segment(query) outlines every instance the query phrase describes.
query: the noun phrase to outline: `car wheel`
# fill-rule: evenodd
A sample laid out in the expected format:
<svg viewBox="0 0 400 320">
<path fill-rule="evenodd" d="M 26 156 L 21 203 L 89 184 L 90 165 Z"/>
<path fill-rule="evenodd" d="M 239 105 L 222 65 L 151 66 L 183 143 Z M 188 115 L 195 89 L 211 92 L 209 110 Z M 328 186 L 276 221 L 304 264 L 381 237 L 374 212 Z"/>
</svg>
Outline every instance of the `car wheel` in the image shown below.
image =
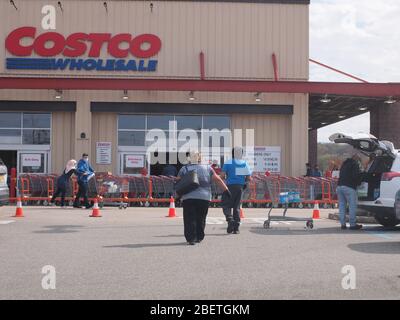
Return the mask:
<svg viewBox="0 0 400 320">
<path fill-rule="evenodd" d="M 378 215 L 380 216 L 375 216 L 376 221 L 380 224 L 385 227 L 393 227 L 399 224 L 400 224 L 400 221 L 395 218 L 394 216 L 390 215 Z"/>
</svg>

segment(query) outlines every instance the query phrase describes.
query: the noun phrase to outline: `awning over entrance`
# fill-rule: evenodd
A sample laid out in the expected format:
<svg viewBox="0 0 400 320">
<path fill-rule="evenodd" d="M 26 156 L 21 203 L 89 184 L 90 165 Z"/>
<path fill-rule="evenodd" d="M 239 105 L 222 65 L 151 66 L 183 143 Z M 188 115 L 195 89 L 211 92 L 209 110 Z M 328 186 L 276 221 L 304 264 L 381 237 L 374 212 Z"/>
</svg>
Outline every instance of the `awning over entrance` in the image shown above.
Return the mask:
<svg viewBox="0 0 400 320">
<path fill-rule="evenodd" d="M 231 92 L 268 93 L 303 93 L 310 94 L 310 100 L 309 125 L 310 129 L 316 129 L 362 114 L 380 106 L 389 97 L 400 97 L 400 83 L 364 83 L 292 81 L 262 81 L 240 80 L 208 80 L 186 79 L 122 79 L 100 78 L 50 78 L 6 77 L 2 76 L 0 80 L 0 89 L 39 89 L 72 90 L 137 90 L 160 91 L 189 91 Z"/>
<path fill-rule="evenodd" d="M 355 96 L 334 95 L 316 94 L 310 94 L 309 101 L 309 126 L 310 130 L 318 129 L 365 113 L 381 106 L 388 98 Z"/>
</svg>

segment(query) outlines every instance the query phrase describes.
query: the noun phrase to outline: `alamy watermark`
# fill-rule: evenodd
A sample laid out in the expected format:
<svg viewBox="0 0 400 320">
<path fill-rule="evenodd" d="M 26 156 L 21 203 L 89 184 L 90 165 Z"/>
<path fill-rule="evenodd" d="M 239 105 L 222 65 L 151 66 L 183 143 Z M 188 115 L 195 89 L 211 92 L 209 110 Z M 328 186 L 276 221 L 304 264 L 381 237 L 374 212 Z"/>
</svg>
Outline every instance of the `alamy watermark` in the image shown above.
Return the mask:
<svg viewBox="0 0 400 320">
<path fill-rule="evenodd" d="M 41 273 L 44 274 L 44 277 L 42 278 L 41 285 L 44 290 L 55 290 L 56 288 L 56 269 L 54 266 L 50 265 L 46 265 L 42 267 Z"/>
<path fill-rule="evenodd" d="M 356 269 L 354 266 L 350 265 L 346 265 L 342 267 L 341 272 L 341 273 L 345 275 L 342 279 L 341 285 L 344 290 L 355 290 L 356 288 Z"/>
</svg>

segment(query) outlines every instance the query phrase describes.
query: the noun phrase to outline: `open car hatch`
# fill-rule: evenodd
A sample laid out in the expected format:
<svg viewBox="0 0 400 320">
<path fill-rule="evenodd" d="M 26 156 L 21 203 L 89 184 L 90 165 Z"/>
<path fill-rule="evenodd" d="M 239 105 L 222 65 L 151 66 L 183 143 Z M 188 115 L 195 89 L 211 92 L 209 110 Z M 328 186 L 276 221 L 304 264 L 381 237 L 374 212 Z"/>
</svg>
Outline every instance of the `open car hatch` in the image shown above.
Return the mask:
<svg viewBox="0 0 400 320">
<path fill-rule="evenodd" d="M 354 147 L 354 148 L 367 155 L 374 153 L 382 152 L 382 154 L 386 154 L 394 159 L 395 157 L 395 152 L 394 147 L 392 142 L 386 141 L 379 141 L 374 135 L 368 134 L 363 133 L 352 135 L 341 133 L 335 133 L 329 137 L 329 140 L 335 143 L 341 143 L 348 144 Z"/>
</svg>

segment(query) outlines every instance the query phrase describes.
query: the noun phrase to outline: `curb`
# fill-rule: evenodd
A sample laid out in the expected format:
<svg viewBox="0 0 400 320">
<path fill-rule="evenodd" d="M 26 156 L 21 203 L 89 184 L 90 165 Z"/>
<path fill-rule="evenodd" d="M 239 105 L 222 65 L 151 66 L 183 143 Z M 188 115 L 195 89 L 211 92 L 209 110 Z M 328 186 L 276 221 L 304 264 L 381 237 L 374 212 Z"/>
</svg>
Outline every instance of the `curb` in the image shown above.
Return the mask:
<svg viewBox="0 0 400 320">
<path fill-rule="evenodd" d="M 358 222 L 356 223 L 369 224 L 377 224 L 377 222 L 374 217 L 370 216 L 357 216 L 356 221 Z M 339 214 L 337 213 L 331 213 L 328 215 L 328 219 L 333 220 L 339 220 Z M 350 221 L 349 220 L 349 216 L 347 214 L 346 216 L 346 222 Z"/>
</svg>

